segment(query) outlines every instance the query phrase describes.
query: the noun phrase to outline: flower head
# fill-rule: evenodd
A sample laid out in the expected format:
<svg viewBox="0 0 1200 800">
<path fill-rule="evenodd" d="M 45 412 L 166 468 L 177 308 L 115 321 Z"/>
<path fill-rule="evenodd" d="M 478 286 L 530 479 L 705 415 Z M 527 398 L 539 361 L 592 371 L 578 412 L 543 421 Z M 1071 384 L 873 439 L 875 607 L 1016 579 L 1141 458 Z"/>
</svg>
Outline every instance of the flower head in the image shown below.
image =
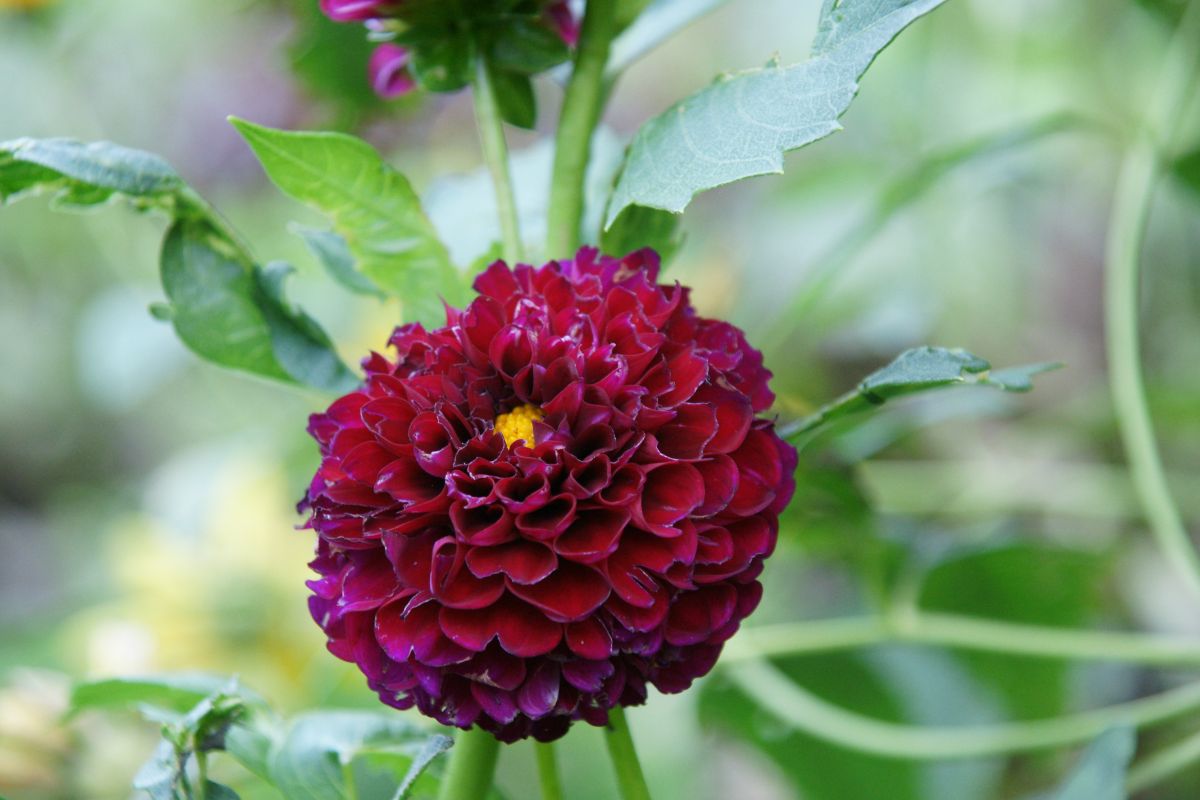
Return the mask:
<svg viewBox="0 0 1200 800">
<path fill-rule="evenodd" d="M 303 503 L 319 538 L 310 606 L 335 655 L 357 664 L 386 704 L 419 710 L 450 726 L 481 726 L 507 742 L 530 735 L 546 741 L 562 735 L 574 719 L 603 725 L 612 706 L 642 704 L 649 686 L 678 693 L 712 668 L 725 642 L 760 601 L 759 572 L 775 545 L 779 513 L 792 495 L 795 452 L 760 415 L 773 401 L 762 359 L 735 326 L 696 315 L 684 287 L 657 285 L 658 257 L 648 249 L 618 260 L 584 249 L 573 260 L 532 267 L 495 263 L 474 282 L 479 296 L 435 331 L 409 324 L 394 331 L 395 360 L 374 354 L 365 361 L 365 384 L 311 419 L 310 431 L 320 445 L 323 460 Z"/>
</svg>

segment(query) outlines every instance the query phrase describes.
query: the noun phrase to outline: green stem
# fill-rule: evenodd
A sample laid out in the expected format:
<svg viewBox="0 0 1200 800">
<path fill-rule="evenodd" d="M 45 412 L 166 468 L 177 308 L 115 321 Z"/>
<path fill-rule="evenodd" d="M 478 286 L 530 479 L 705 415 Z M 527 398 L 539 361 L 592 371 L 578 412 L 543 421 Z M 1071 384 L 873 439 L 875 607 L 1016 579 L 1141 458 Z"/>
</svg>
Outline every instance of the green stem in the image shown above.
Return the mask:
<svg viewBox="0 0 1200 800">
<path fill-rule="evenodd" d="M 458 733 L 450 753 L 449 763 L 439 791 L 439 800 L 482 800 L 492 787 L 495 767 L 499 752 L 499 742 L 494 736 L 478 727 Z"/>
<path fill-rule="evenodd" d="M 599 122 L 608 91 L 605 74 L 612 39 L 616 31 L 616 14 L 617 0 L 588 0 L 572 74 L 566 90 L 557 133 L 554 164 L 548 213 L 548 233 L 547 248 L 549 257 L 569 257 L 579 245 L 584 205 L 584 187 L 591 151 L 592 137 Z"/>
<path fill-rule="evenodd" d="M 197 790 L 196 794 L 197 800 L 207 800 L 208 792 L 208 781 L 207 752 L 198 749 L 195 754 L 197 769 Z"/>
<path fill-rule="evenodd" d="M 1170 140 L 1197 77 L 1200 35 L 1200 2 L 1193 1 L 1187 10 L 1168 52 L 1159 85 L 1162 89 L 1136 138 L 1126 153 L 1119 173 L 1106 250 L 1105 308 L 1110 382 L 1117 419 L 1135 489 L 1162 552 L 1196 597 L 1200 599 L 1200 560 L 1169 491 L 1150 416 L 1143 383 L 1139 343 L 1140 252 L 1156 184 L 1162 170 L 1160 147 Z"/>
<path fill-rule="evenodd" d="M 505 259 L 511 264 L 521 261 L 524 257 L 518 212 L 510 169 L 508 150 L 503 128 L 503 122 L 492 86 L 485 58 L 479 56 L 473 86 L 476 119 L 483 152 L 494 185 Z"/>
<path fill-rule="evenodd" d="M 785 723 L 824 740 L 855 750 L 889 757 L 919 760 L 944 760 L 986 757 L 1067 746 L 1090 740 L 1112 726 L 1144 727 L 1200 710 L 1200 681 L 1153 696 L 1097 710 L 1043 720 L 976 726 L 925 727 L 886 722 L 849 711 L 831 704 L 800 687 L 768 662 L 758 660 L 733 665 L 724 673 L 766 711 Z"/>
<path fill-rule="evenodd" d="M 1162 750 L 1147 757 L 1134 766 L 1129 772 L 1126 784 L 1127 792 L 1132 795 L 1170 778 L 1200 760 L 1200 731 Z"/>
<path fill-rule="evenodd" d="M 609 724 L 606 737 L 620 796 L 624 800 L 652 800 L 642 770 L 622 706 L 617 706 L 609 711 Z"/>
<path fill-rule="evenodd" d="M 899 617 L 868 617 L 781 624 L 748 628 L 728 644 L 720 663 L 729 664 L 769 656 L 809 654 L 895 642 L 957 648 L 1038 658 L 1099 660 L 1177 667 L 1200 667 L 1200 640 L 1193 638 L 1097 631 L 1082 631 L 1028 625 L 963 616 L 925 612 L 916 612 Z"/>
<path fill-rule="evenodd" d="M 561 782 L 555 759 L 555 751 L 553 743 L 539 743 L 535 743 L 535 749 L 541 792 L 542 800 L 563 800 L 564 796 Z"/>
</svg>

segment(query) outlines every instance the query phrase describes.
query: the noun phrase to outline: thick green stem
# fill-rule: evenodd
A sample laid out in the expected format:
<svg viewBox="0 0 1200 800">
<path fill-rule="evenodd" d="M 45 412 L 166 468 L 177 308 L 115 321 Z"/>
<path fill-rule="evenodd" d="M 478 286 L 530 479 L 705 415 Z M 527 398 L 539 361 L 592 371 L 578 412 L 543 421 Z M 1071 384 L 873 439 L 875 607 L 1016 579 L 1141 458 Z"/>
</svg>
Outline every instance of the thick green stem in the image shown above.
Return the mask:
<svg viewBox="0 0 1200 800">
<path fill-rule="evenodd" d="M 499 750 L 499 741 L 489 733 L 477 727 L 457 734 L 454 746 L 450 752 L 449 764 L 439 790 L 439 800 L 481 800 L 486 797 L 492 786 L 494 773 Z"/>
<path fill-rule="evenodd" d="M 1112 726 L 1143 727 L 1196 712 L 1200 707 L 1200 683 L 1193 683 L 1154 696 L 1083 713 L 1043 720 L 976 726 L 925 727 L 886 722 L 842 709 L 808 692 L 766 661 L 758 660 L 733 665 L 724 673 L 767 712 L 785 723 L 817 737 L 854 750 L 890 757 L 919 760 L 943 760 L 985 757 L 1067 746 L 1089 741 Z"/>
<path fill-rule="evenodd" d="M 208 775 L 207 752 L 198 749 L 195 754 L 197 769 L 197 787 L 196 796 L 197 800 L 207 800 L 208 794 Z"/>
<path fill-rule="evenodd" d="M 612 39 L 616 31 L 616 14 L 617 0 L 588 0 L 572 75 L 567 87 L 558 127 L 548 215 L 547 253 L 551 257 L 569 257 L 579 245 L 584 206 L 584 190 L 593 134 L 599 122 L 608 92 L 605 74 Z"/>
<path fill-rule="evenodd" d="M 505 259 L 511 264 L 521 261 L 524 257 L 518 212 L 510 169 L 508 150 L 503 128 L 503 122 L 484 58 L 479 57 L 473 87 L 476 119 L 483 151 L 494 185 Z"/>
<path fill-rule="evenodd" d="M 1139 344 L 1140 252 L 1156 184 L 1162 169 L 1160 148 L 1169 141 L 1196 82 L 1200 45 L 1200 1 L 1190 3 L 1167 54 L 1157 99 L 1123 161 L 1117 183 L 1106 251 L 1105 311 L 1110 382 L 1116 414 L 1134 486 L 1160 548 L 1196 598 L 1200 600 L 1200 560 L 1169 491 L 1152 424 L 1143 383 Z"/>
<path fill-rule="evenodd" d="M 622 706 L 617 706 L 610 710 L 610 719 L 606 737 L 621 800 L 652 800 L 642 770 Z"/>
<path fill-rule="evenodd" d="M 555 757 L 555 751 L 553 743 L 539 743 L 535 743 L 535 749 L 542 800 L 563 800 L 564 795 Z"/>
<path fill-rule="evenodd" d="M 963 616 L 918 611 L 897 617 L 866 617 L 781 624 L 747 628 L 727 645 L 720 664 L 730 664 L 762 657 L 818 653 L 895 642 L 957 648 L 1038 658 L 1112 661 L 1176 667 L 1200 667 L 1200 639 L 1181 637 L 1097 631 L 1083 631 L 1028 625 Z"/>
</svg>

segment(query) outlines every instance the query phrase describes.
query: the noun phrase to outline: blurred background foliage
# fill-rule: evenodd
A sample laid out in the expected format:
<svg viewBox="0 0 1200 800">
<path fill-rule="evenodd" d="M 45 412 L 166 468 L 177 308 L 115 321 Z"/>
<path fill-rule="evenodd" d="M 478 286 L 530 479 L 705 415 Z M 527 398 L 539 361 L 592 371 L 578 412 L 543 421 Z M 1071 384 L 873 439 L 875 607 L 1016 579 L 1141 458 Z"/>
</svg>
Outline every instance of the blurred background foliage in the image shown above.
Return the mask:
<svg viewBox="0 0 1200 800">
<path fill-rule="evenodd" d="M 969 390 L 912 400 L 852 431 L 828 434 L 809 448 L 756 622 L 784 621 L 860 612 L 900 586 L 926 607 L 1033 623 L 1200 634 L 1200 618 L 1151 546 L 1123 462 L 1105 375 L 1101 298 L 1103 246 L 1116 163 L 1154 85 L 1160 55 L 1182 4 L 1168 0 L 956 0 L 916 26 L 880 57 L 837 137 L 789 157 L 787 177 L 756 180 L 700 197 L 684 220 L 686 240 L 668 276 L 694 286 L 701 310 L 736 321 L 766 350 L 785 417 L 813 409 L 905 347 L 926 342 L 967 347 L 999 364 L 1063 360 L 1030 397 Z M 294 504 L 316 460 L 303 419 L 324 400 L 201 365 L 145 308 L 160 296 L 154 264 L 162 223 L 116 207 L 65 219 L 35 201 L 0 212 L 0 749 L 0 792 L 13 800 L 129 797 L 129 779 L 153 745 L 154 731 L 130 718 L 62 715 L 72 679 L 187 669 L 237 675 L 282 709 L 375 705 L 356 672 L 328 655 L 303 599 L 312 536 L 295 530 Z M 264 258 L 287 258 L 300 268 L 292 293 L 332 331 L 348 361 L 384 344 L 398 308 L 331 288 L 287 223 L 313 221 L 270 187 L 225 118 L 231 113 L 274 127 L 348 129 L 368 137 L 427 194 L 446 190 L 438 177 L 475 170 L 480 160 L 466 94 L 381 104 L 364 81 L 368 47 L 357 28 L 323 23 L 312 0 L 0 0 L 0 138 L 60 135 L 113 141 L 162 153 L 227 215 Z M 1075 754 L 930 765 L 867 757 L 783 728 L 718 675 L 681 697 L 655 697 L 633 726 L 657 798 L 1018 798 L 1053 784 Z M 1169 672 L 890 646 L 850 653 L 778 660 L 779 667 L 819 696 L 880 718 L 939 724 L 1042 717 L 1159 690 L 1176 682 Z M 1174 175 L 1157 194 L 1146 250 L 1143 341 L 1151 403 L 1175 492 L 1194 530 L 1200 506 L 1200 97 Z M 620 136 L 723 70 L 759 64 L 777 50 L 787 62 L 801 59 L 817 16 L 818 0 L 733 0 L 636 66 L 619 84 L 607 123 Z M 596 731 L 579 727 L 561 748 L 570 798 L 614 797 Z M 541 80 L 542 133 L 512 132 L 514 150 L 535 146 L 560 102 L 550 76 Z M 533 752 L 522 744 L 501 765 L 500 786 L 526 786 Z M 446 210 L 452 247 L 476 245 L 475 210 Z M 1191 770 L 1146 797 L 1197 797 L 1200 771 Z M 1186 720 L 1142 738 L 1143 748 L 1197 726 Z"/>
</svg>

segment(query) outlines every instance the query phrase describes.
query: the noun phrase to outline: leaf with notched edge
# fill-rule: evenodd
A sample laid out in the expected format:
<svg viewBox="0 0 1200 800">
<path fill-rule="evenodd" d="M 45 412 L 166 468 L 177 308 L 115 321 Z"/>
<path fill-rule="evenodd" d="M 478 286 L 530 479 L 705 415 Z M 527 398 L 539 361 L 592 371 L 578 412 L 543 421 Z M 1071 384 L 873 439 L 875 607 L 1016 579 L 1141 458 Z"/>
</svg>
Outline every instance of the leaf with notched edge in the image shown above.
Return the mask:
<svg viewBox="0 0 1200 800">
<path fill-rule="evenodd" d="M 624 209 L 634 204 L 680 213 L 697 193 L 749 177 L 782 172 L 783 154 L 825 137 L 839 129 L 838 118 L 846 111 L 858 89 L 858 80 L 881 50 L 910 23 L 942 4 L 945 0 L 825 0 L 810 60 L 788 68 L 775 64 L 726 76 L 647 122 L 636 135 L 609 207 L 606 225 L 610 227 Z"/>
</svg>

